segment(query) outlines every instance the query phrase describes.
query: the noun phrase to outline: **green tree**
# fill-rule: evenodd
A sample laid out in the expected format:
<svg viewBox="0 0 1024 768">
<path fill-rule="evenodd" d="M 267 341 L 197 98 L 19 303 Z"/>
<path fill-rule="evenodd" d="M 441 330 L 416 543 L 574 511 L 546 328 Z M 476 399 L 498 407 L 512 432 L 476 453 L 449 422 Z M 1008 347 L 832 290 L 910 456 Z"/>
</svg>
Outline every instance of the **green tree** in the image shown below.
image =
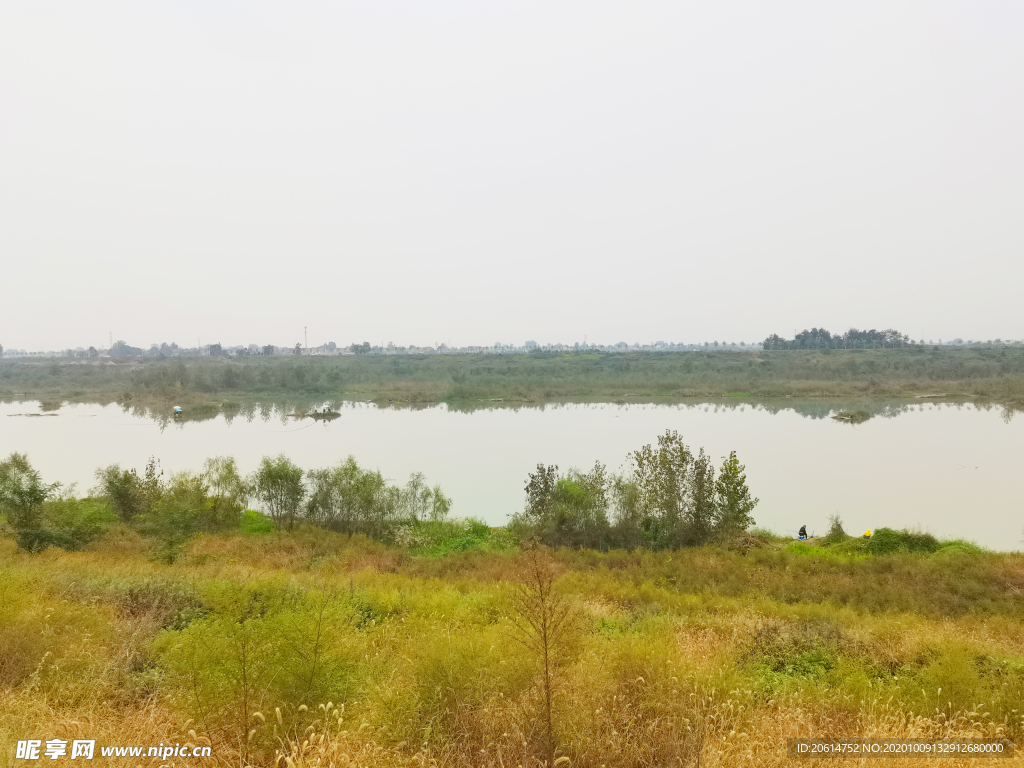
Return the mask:
<svg viewBox="0 0 1024 768">
<path fill-rule="evenodd" d="M 358 651 L 352 642 L 341 642 L 352 631 L 357 619 L 363 619 L 364 615 L 353 610 L 356 599 L 340 593 L 336 588 L 312 589 L 291 597 L 282 607 L 276 623 L 283 643 L 281 647 L 282 674 L 274 680 L 277 697 L 293 705 L 304 703 L 310 706 L 340 697 L 347 698 L 355 688 Z"/>
<path fill-rule="evenodd" d="M 311 522 L 329 529 L 350 534 L 360 533 L 381 540 L 390 540 L 399 526 L 422 520 L 444 521 L 452 504 L 438 486 L 430 488 L 421 474 L 414 474 L 403 489 L 389 483 L 379 471 L 363 470 L 351 456 L 335 467 L 309 471 L 307 475 L 308 499 L 305 509 L 306 518 Z"/>
<path fill-rule="evenodd" d="M 349 456 L 345 461 L 334 467 L 308 471 L 306 477 L 308 488 L 308 500 L 306 506 L 306 516 L 308 520 L 323 527 L 351 534 L 356 531 L 357 521 L 361 516 L 361 506 L 356 499 L 354 491 L 362 477 L 362 472 L 353 457 Z"/>
<path fill-rule="evenodd" d="M 634 477 L 630 476 L 615 476 L 611 478 L 610 489 L 613 512 L 613 534 L 616 545 L 631 550 L 643 545 L 642 528 L 645 517 L 642 506 L 640 489 Z"/>
<path fill-rule="evenodd" d="M 353 600 L 335 589 L 291 588 L 280 582 L 269 580 L 244 585 L 227 583 L 210 587 L 204 594 L 204 612 L 182 628 L 164 631 L 151 646 L 166 678 L 168 699 L 194 719 L 195 729 L 218 746 L 234 746 L 246 765 L 272 765 L 282 732 L 257 727 L 261 718 L 273 722 L 275 707 L 286 710 L 293 725 L 309 723 L 326 701 L 346 702 L 356 688 L 363 639 L 352 639 L 354 621 L 364 616 L 355 610 Z M 303 703 L 310 711 L 303 715 Z"/>
<path fill-rule="evenodd" d="M 529 473 L 525 489 L 527 498 L 525 513 L 526 519 L 532 522 L 538 522 L 549 517 L 555 501 L 554 491 L 559 478 L 557 465 L 546 466 L 538 463 L 536 473 Z"/>
<path fill-rule="evenodd" d="M 711 539 L 718 516 L 718 510 L 715 495 L 715 471 L 710 459 L 702 448 L 690 465 L 687 480 L 688 503 L 686 504 L 683 524 L 678 532 L 674 543 L 691 546 L 705 544 Z"/>
<path fill-rule="evenodd" d="M 41 474 L 31 466 L 26 454 L 13 453 L 0 463 L 0 510 L 15 529 L 39 527 L 42 503 L 58 490 L 59 484 L 46 484 L 42 481 Z"/>
<path fill-rule="evenodd" d="M 440 521 L 446 519 L 451 506 L 451 501 L 442 491 L 438 484 L 431 488 L 426 482 L 425 476 L 421 473 L 413 473 L 402 491 L 402 502 L 403 512 L 416 521 Z"/>
<path fill-rule="evenodd" d="M 554 587 L 558 573 L 549 555 L 534 544 L 526 550 L 522 579 L 513 586 L 511 620 L 513 630 L 512 637 L 521 643 L 537 659 L 541 680 L 546 742 L 544 749 L 545 765 L 554 765 L 556 761 L 556 698 L 562 677 L 577 648 L 582 627 L 582 616 L 571 601 Z"/>
<path fill-rule="evenodd" d="M 109 514 L 104 504 L 93 500 L 75 498 L 71 489 L 61 493 L 60 484 L 44 484 L 39 472 L 32 467 L 26 455 L 15 453 L 0 463 L 0 511 L 15 530 L 19 547 L 31 552 L 37 552 L 54 545 L 67 550 L 75 550 L 93 540 L 100 534 Z"/>
<path fill-rule="evenodd" d="M 311 470 L 306 475 L 308 493 L 305 514 L 309 521 L 324 528 L 350 534 L 362 532 L 366 510 L 373 502 L 375 489 L 353 457 L 349 457 L 335 467 Z"/>
<path fill-rule="evenodd" d="M 210 511 L 207 522 L 210 528 L 224 528 L 236 526 L 247 503 L 251 490 L 248 483 L 238 470 L 237 463 L 233 457 L 216 457 L 205 460 L 203 478 L 209 487 Z"/>
<path fill-rule="evenodd" d="M 694 460 L 692 453 L 676 430 L 667 432 L 658 437 L 657 449 L 650 444 L 631 454 L 633 476 L 637 489 L 639 505 L 643 511 L 640 534 L 646 545 L 652 548 L 677 545 L 688 513 L 690 488 L 688 480 L 690 468 Z"/>
<path fill-rule="evenodd" d="M 153 648 L 165 668 L 179 705 L 195 718 L 198 729 L 215 744 L 223 743 L 236 748 L 247 766 L 254 756 L 252 752 L 266 747 L 252 741 L 250 730 L 254 724 L 254 713 L 268 710 L 274 703 L 273 682 L 279 677 L 282 664 L 280 632 L 276 622 L 280 601 L 278 596 L 250 586 L 232 585 L 207 596 L 212 611 L 210 616 L 194 621 L 181 631 L 164 633 L 158 639 Z"/>
<path fill-rule="evenodd" d="M 758 498 L 752 498 L 746 483 L 745 466 L 740 464 L 734 450 L 723 463 L 715 486 L 716 502 L 718 514 L 717 527 L 723 532 L 745 531 L 755 523 L 750 514 L 759 502 Z"/>
<path fill-rule="evenodd" d="M 17 530 L 19 547 L 28 551 L 35 552 L 54 546 L 70 551 L 79 549 L 100 536 L 106 523 L 110 522 L 113 517 L 109 508 L 102 500 L 77 498 L 69 489 L 63 492 L 57 491 L 42 504 L 40 516 L 34 527 L 23 527 Z"/>
<path fill-rule="evenodd" d="M 575 469 L 569 470 L 565 476 L 559 476 L 556 466 L 538 465 L 537 472 L 530 475 L 526 486 L 527 502 L 524 512 L 513 520 L 513 525 L 524 538 L 535 536 L 549 546 L 562 546 L 604 548 L 609 542 L 610 527 L 608 517 L 610 481 L 604 466 L 598 461 L 590 472 L 585 473 Z"/>
<path fill-rule="evenodd" d="M 144 354 L 144 350 L 129 345 L 123 340 L 117 340 L 112 346 L 109 351 L 110 357 L 140 356 Z"/>
<path fill-rule="evenodd" d="M 209 496 L 209 488 L 203 476 L 187 472 L 175 473 L 152 509 L 135 518 L 141 532 L 156 538 L 160 558 L 172 564 L 183 551 L 185 545 L 199 530 L 205 520 L 209 519 L 213 502 Z"/>
<path fill-rule="evenodd" d="M 96 475 L 99 485 L 98 491 L 107 498 L 112 508 L 121 520 L 128 522 L 141 515 L 151 512 L 162 495 L 163 491 L 161 478 L 163 473 L 159 468 L 159 462 L 151 456 L 141 478 L 135 469 L 123 470 L 116 464 L 97 470 Z"/>
<path fill-rule="evenodd" d="M 302 480 L 304 471 L 282 454 L 277 457 L 264 457 L 259 467 L 252 477 L 251 484 L 253 495 L 262 502 L 267 512 L 280 529 L 286 520 L 290 530 L 294 525 L 294 520 L 302 505 L 306 492 Z"/>
<path fill-rule="evenodd" d="M 830 527 L 828 533 L 822 538 L 822 543 L 829 545 L 841 543 L 850 538 L 843 528 L 842 521 L 838 514 L 834 514 L 829 517 Z"/>
</svg>

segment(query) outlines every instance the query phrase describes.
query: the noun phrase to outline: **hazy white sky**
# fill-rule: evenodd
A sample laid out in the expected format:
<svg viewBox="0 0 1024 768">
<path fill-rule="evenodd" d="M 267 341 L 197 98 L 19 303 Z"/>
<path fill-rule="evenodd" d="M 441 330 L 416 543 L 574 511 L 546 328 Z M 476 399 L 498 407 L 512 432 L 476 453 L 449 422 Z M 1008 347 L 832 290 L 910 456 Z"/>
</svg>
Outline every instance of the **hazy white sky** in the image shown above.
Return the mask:
<svg viewBox="0 0 1024 768">
<path fill-rule="evenodd" d="M 34 349 L 106 344 L 109 332 L 140 347 L 159 341 L 294 344 L 309 325 L 309 341 L 477 344 L 501 341 L 752 341 L 812 325 L 897 327 L 916 338 L 1024 337 L 1020 299 L 1024 260 L 1024 6 L 1018 2 L 599 2 L 226 2 L 6 2 L 0 13 L 0 344 Z"/>
</svg>

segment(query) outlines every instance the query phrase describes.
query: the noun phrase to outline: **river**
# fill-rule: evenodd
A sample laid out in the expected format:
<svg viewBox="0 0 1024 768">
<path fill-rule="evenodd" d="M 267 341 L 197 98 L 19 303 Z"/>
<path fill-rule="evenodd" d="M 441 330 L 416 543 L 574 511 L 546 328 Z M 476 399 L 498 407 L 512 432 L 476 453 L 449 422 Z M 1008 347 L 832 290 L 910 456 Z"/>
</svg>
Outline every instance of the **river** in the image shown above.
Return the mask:
<svg viewBox="0 0 1024 768">
<path fill-rule="evenodd" d="M 422 472 L 453 499 L 452 515 L 477 517 L 497 526 L 522 507 L 524 481 L 538 463 L 587 469 L 599 460 L 614 472 L 624 469 L 628 454 L 669 429 L 678 430 L 693 449 L 704 447 L 717 463 L 733 449 L 747 469 L 748 485 L 761 502 L 753 514 L 759 525 L 789 536 L 804 524 L 811 533 L 825 533 L 830 515 L 839 514 L 849 534 L 883 526 L 924 530 L 941 537 L 965 538 L 997 550 L 1021 549 L 1024 530 L 1024 417 L 1002 409 L 958 402 L 782 401 L 653 404 L 558 403 L 527 407 L 496 403 L 480 407 L 389 408 L 361 402 L 334 404 L 341 416 L 328 422 L 288 417 L 295 405 L 266 403 L 206 412 L 187 408 L 183 423 L 175 423 L 166 413 L 96 404 L 0 403 L 0 455 L 24 451 L 48 482 L 77 483 L 80 495 L 92 487 L 95 468 L 113 463 L 141 468 L 154 455 L 165 471 L 198 470 L 207 456 L 233 455 L 245 472 L 253 470 L 262 456 L 283 453 L 305 468 L 324 467 L 353 454 L 361 465 L 379 469 L 390 479 L 402 482 L 413 472 Z M 843 410 L 861 410 L 872 417 L 857 425 L 829 418 Z"/>
</svg>

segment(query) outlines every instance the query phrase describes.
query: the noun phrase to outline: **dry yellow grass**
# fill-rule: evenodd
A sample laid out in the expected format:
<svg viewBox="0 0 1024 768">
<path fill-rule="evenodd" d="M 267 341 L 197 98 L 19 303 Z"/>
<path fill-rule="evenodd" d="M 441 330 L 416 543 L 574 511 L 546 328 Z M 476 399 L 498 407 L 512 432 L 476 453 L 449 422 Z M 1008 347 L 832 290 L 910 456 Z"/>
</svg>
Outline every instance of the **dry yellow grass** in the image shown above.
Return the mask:
<svg viewBox="0 0 1024 768">
<path fill-rule="evenodd" d="M 468 554 L 436 560 L 419 559 L 360 539 L 303 531 L 290 535 L 200 537 L 174 566 L 154 561 L 144 540 L 123 529 L 84 552 L 26 555 L 0 540 L 0 766 L 14 768 L 17 739 L 90 738 L 105 746 L 212 742 L 212 759 L 94 758 L 97 765 L 334 766 L 541 766 L 544 758 L 543 696 L 535 658 L 510 639 L 510 583 L 522 573 L 519 555 Z M 1024 634 L 1020 630 L 1024 606 L 1013 590 L 1024 572 L 1021 555 L 961 555 L 941 561 L 926 556 L 814 564 L 781 551 L 739 554 L 709 549 L 686 553 L 557 553 L 560 589 L 585 618 L 585 628 L 553 693 L 557 754 L 566 766 L 782 766 L 788 737 L 915 738 L 989 738 L 1024 734 Z M 241 708 L 232 637 L 251 642 L 263 678 L 251 668 L 250 703 Z M 982 766 L 995 761 L 936 758 L 827 761 L 829 765 Z M 858 604 L 855 591 L 897 578 L 909 586 Z M 319 652 L 312 674 L 332 681 L 312 699 L 299 674 Z M 194 677 L 183 665 L 189 648 L 199 649 Z M 957 591 L 974 590 L 976 610 Z"/>
</svg>

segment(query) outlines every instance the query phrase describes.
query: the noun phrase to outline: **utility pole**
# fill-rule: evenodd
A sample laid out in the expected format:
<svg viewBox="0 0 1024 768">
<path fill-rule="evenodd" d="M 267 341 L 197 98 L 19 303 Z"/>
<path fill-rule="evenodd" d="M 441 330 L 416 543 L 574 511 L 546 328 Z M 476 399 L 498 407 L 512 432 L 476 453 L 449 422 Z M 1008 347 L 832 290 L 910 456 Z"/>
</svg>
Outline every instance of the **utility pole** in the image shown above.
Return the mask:
<svg viewBox="0 0 1024 768">
<path fill-rule="evenodd" d="M 304 343 L 307 353 L 308 351 L 308 329 L 305 325 L 304 328 Z"/>
</svg>

